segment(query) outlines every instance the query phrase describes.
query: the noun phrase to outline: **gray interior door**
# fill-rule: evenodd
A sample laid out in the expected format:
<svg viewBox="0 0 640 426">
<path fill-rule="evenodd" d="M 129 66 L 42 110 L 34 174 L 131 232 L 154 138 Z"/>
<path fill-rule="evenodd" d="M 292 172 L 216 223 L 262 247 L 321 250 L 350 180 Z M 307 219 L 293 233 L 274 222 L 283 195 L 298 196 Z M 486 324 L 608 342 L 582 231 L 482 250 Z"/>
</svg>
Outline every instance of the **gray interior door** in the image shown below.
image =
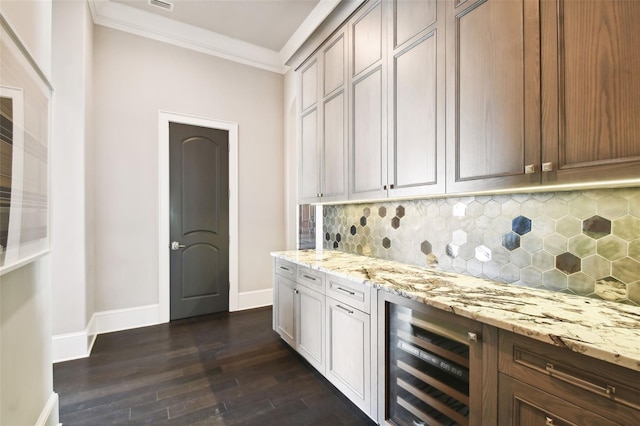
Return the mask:
<svg viewBox="0 0 640 426">
<path fill-rule="evenodd" d="M 228 310 L 229 292 L 229 224 L 228 131 L 174 123 L 170 123 L 170 247 L 171 252 L 170 271 L 170 316 L 172 320 Z"/>
</svg>

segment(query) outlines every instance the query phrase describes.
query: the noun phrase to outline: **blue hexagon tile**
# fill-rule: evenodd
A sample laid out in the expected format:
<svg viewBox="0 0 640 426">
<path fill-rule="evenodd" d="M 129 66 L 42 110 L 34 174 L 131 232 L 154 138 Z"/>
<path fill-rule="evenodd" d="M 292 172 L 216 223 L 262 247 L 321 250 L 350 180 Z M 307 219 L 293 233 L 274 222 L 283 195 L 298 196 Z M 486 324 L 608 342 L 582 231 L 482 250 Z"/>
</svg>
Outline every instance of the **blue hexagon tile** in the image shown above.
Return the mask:
<svg viewBox="0 0 640 426">
<path fill-rule="evenodd" d="M 550 193 L 472 196 L 362 204 L 331 205 L 323 208 L 324 248 L 337 250 L 469 274 L 524 286 L 536 287 L 640 306 L 640 188 L 629 188 Z"/>
</svg>

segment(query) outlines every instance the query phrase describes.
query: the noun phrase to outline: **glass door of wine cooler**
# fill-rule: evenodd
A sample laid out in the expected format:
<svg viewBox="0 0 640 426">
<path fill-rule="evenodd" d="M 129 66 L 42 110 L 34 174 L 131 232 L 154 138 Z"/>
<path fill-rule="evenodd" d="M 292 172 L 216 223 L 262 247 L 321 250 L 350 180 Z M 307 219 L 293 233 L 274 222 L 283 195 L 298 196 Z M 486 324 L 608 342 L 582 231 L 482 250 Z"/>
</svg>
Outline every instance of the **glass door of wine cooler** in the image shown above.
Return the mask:
<svg viewBox="0 0 640 426">
<path fill-rule="evenodd" d="M 468 328 L 456 323 L 433 317 L 404 306 L 389 303 L 387 315 L 388 326 L 387 369 L 387 419 L 390 424 L 415 426 L 458 425 L 465 426 L 469 425 L 470 387 L 470 355 Z"/>
</svg>

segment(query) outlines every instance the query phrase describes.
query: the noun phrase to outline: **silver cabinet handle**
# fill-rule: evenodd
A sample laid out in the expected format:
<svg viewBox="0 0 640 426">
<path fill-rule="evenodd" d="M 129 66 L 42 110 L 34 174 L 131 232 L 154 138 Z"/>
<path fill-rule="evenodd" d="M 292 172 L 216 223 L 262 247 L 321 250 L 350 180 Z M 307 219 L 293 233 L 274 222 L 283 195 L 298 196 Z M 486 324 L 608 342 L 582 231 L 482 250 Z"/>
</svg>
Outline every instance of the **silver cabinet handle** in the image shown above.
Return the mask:
<svg viewBox="0 0 640 426">
<path fill-rule="evenodd" d="M 536 168 L 535 164 L 528 164 L 530 165 L 525 165 L 524 173 L 527 174 L 531 174 L 536 173 Z"/>
<path fill-rule="evenodd" d="M 282 266 L 279 267 L 279 268 L 286 271 L 290 271 L 290 269 L 286 267 Z"/>
<path fill-rule="evenodd" d="M 352 314 L 355 312 L 353 311 L 348 309 L 338 304 L 337 306 L 336 304 L 336 307 L 343 311 L 347 312 L 348 314 Z"/>
<path fill-rule="evenodd" d="M 177 241 L 172 241 L 170 246 L 171 250 L 175 251 L 181 248 L 185 248 L 186 246 L 182 244 L 181 244 Z"/>
<path fill-rule="evenodd" d="M 355 292 L 351 291 L 341 287 L 337 287 L 337 290 L 339 290 L 347 293 L 351 295 L 355 295 Z"/>
<path fill-rule="evenodd" d="M 545 420 L 545 426 L 554 426 L 554 420 L 552 418 L 548 417 L 546 417 Z"/>
<path fill-rule="evenodd" d="M 305 274 L 303 274 L 303 277 L 308 279 L 311 280 L 316 281 L 316 278 Z"/>
<path fill-rule="evenodd" d="M 299 291 L 297 289 L 293 288 L 291 288 L 291 291 L 295 294 L 299 294 Z"/>
<path fill-rule="evenodd" d="M 545 162 L 547 163 L 542 163 L 542 172 L 550 172 L 554 170 L 554 167 L 552 162 Z"/>
<path fill-rule="evenodd" d="M 616 390 L 614 386 L 608 385 L 604 387 L 598 385 L 557 370 L 552 363 L 547 363 L 545 369 L 548 375 L 556 378 L 564 382 L 592 392 L 601 394 L 610 397 L 614 397 Z"/>
</svg>

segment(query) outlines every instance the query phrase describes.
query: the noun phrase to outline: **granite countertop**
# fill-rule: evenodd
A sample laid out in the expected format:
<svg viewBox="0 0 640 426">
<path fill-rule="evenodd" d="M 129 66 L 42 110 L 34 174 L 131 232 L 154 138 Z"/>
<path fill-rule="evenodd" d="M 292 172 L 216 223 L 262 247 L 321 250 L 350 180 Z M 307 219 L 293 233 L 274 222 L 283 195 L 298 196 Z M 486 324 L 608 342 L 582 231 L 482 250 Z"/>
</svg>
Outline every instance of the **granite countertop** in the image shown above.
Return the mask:
<svg viewBox="0 0 640 426">
<path fill-rule="evenodd" d="M 317 270 L 326 272 L 409 298 L 425 304 L 557 346 L 566 347 L 575 352 L 635 370 L 640 372 L 640 308 L 627 305 L 560 293 L 501 283 L 480 278 L 331 250 L 303 250 L 295 251 L 275 252 L 271 255 Z"/>
</svg>

